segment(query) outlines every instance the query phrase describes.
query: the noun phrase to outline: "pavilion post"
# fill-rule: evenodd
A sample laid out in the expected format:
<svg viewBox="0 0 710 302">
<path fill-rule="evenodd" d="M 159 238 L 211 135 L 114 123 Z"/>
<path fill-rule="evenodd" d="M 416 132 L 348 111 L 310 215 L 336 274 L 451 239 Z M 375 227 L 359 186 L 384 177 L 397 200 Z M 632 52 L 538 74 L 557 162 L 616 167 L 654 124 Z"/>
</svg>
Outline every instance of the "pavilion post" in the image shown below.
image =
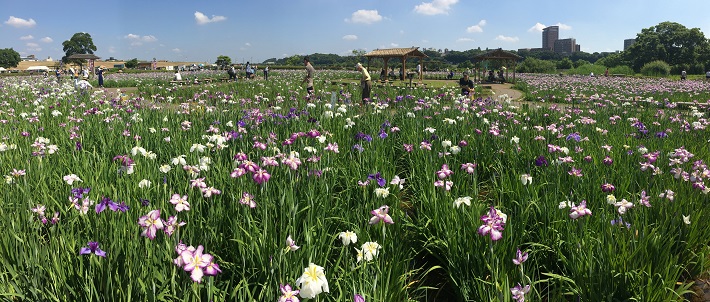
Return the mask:
<svg viewBox="0 0 710 302">
<path fill-rule="evenodd" d="M 384 60 L 384 67 L 383 67 L 385 72 L 385 76 L 384 81 L 387 82 L 388 82 L 389 77 L 388 76 L 388 63 L 389 57 L 385 57 Z"/>
</svg>

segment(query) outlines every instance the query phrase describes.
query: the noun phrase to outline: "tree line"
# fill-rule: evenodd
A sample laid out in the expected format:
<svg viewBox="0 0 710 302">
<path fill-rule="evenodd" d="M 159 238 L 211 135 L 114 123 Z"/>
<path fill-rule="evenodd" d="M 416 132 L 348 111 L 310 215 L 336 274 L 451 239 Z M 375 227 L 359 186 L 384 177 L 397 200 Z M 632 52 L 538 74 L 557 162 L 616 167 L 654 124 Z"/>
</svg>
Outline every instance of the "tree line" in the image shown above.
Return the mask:
<svg viewBox="0 0 710 302">
<path fill-rule="evenodd" d="M 676 22 L 662 22 L 657 25 L 643 29 L 637 34 L 634 45 L 623 51 L 610 53 L 597 53 L 576 52 L 569 54 L 563 54 L 547 51 L 510 50 L 523 58 L 518 67 L 519 72 L 553 73 L 565 69 L 598 70 L 608 68 L 624 73 L 652 73 L 656 75 L 666 75 L 670 73 L 680 73 L 683 69 L 689 74 L 701 74 L 710 69 L 710 42 L 698 28 L 688 28 Z M 422 50 L 428 57 L 425 61 L 425 66 L 428 70 L 465 69 L 474 67 L 473 57 L 490 51 L 479 48 L 462 51 L 449 50 L 443 51 L 428 49 Z M 348 55 L 313 53 L 308 56 L 314 65 L 332 68 L 352 68 L 357 62 L 366 63 L 365 50 L 354 50 Z M 74 54 L 93 54 L 97 49 L 89 33 L 76 33 L 68 40 L 63 42 L 65 55 L 62 59 L 64 63 L 69 63 L 68 57 Z M 11 48 L 0 49 L 0 67 L 16 67 L 20 61 L 19 53 Z M 255 64 L 271 64 L 285 66 L 302 66 L 304 55 L 294 55 L 286 58 L 271 58 Z M 227 66 L 233 64 L 228 56 L 220 55 L 214 63 L 220 66 Z M 379 68 L 384 65 L 382 59 L 374 59 L 369 62 L 373 68 Z M 137 59 L 126 61 L 126 67 L 130 68 L 138 63 Z M 391 60 L 388 65 L 394 67 L 400 67 L 400 60 Z M 81 64 L 81 61 L 71 62 Z"/>
</svg>

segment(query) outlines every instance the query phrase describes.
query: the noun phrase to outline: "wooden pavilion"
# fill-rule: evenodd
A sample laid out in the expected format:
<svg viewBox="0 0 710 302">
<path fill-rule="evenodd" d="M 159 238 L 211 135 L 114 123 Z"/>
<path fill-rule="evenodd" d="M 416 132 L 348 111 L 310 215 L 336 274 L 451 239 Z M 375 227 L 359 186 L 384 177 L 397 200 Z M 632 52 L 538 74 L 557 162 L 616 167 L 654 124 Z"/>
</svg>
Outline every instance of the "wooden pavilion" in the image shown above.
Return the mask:
<svg viewBox="0 0 710 302">
<path fill-rule="evenodd" d="M 70 62 L 72 62 L 80 66 L 80 68 L 83 68 L 83 64 L 80 63 L 84 60 L 88 60 L 89 70 L 90 73 L 94 73 L 94 61 L 99 59 L 101 58 L 93 54 L 74 54 L 65 58 Z"/>
<path fill-rule="evenodd" d="M 417 48 L 419 47 L 412 47 L 410 48 L 398 48 L 380 49 L 376 49 L 364 55 L 368 60 L 367 68 L 369 69 L 370 65 L 370 60 L 373 58 L 382 58 L 384 61 L 384 68 L 386 72 L 388 69 L 388 61 L 393 58 L 397 58 L 401 59 L 402 63 L 402 73 L 400 76 L 400 80 L 404 80 L 404 74 L 406 70 L 406 63 L 408 58 L 418 58 L 422 66 L 422 70 L 424 69 L 423 58 L 429 57 Z M 422 81 L 421 74 L 420 75 L 419 81 Z M 385 81 L 388 80 L 386 76 Z"/>
<path fill-rule="evenodd" d="M 501 62 L 501 66 L 505 71 L 505 78 L 509 79 L 508 73 L 509 69 L 505 67 L 512 65 L 513 69 L 513 75 L 512 82 L 515 83 L 515 70 L 517 63 L 522 57 L 510 52 L 504 51 L 500 48 L 480 55 L 475 56 L 474 60 L 479 68 L 482 61 L 497 61 Z M 481 75 L 477 72 L 476 72 L 476 77 Z"/>
</svg>

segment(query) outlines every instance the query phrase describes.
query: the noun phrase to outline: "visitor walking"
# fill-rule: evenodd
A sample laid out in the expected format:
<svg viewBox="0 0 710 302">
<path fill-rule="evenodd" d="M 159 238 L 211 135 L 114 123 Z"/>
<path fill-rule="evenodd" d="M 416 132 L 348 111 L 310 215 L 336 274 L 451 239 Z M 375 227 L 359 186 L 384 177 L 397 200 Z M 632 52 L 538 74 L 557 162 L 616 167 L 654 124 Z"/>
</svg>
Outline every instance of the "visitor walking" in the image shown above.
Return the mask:
<svg viewBox="0 0 710 302">
<path fill-rule="evenodd" d="M 681 75 L 681 80 L 686 80 L 687 76 L 687 74 L 685 70 L 682 70 Z"/>
<path fill-rule="evenodd" d="M 98 86 L 101 88 L 103 88 L 104 82 L 104 78 L 103 76 L 104 70 L 102 66 L 101 65 L 98 69 L 97 73 L 98 79 Z"/>
<path fill-rule="evenodd" d="M 250 62 L 247 62 L 246 65 L 246 78 L 250 80 L 253 73 L 252 66 L 251 68 Z"/>
<path fill-rule="evenodd" d="M 365 102 L 370 100 L 371 89 L 372 87 L 371 77 L 369 73 L 365 67 L 360 63 L 357 63 L 356 68 L 356 69 L 362 73 L 361 79 L 362 95 L 362 104 L 365 104 Z"/>
<path fill-rule="evenodd" d="M 303 82 L 307 82 L 307 88 L 306 88 L 308 96 L 312 96 L 314 93 L 314 88 L 313 79 L 315 71 L 315 70 L 310 61 L 308 57 L 304 57 L 304 63 L 306 70 L 306 75 L 304 78 Z"/>
<path fill-rule="evenodd" d="M 264 79 L 264 80 L 268 80 L 269 67 L 267 66 L 266 66 L 263 71 Z"/>
<path fill-rule="evenodd" d="M 231 66 L 227 73 L 228 73 L 229 79 L 229 80 L 233 80 L 236 81 L 237 77 L 236 76 L 236 70 L 234 66 Z"/>
</svg>

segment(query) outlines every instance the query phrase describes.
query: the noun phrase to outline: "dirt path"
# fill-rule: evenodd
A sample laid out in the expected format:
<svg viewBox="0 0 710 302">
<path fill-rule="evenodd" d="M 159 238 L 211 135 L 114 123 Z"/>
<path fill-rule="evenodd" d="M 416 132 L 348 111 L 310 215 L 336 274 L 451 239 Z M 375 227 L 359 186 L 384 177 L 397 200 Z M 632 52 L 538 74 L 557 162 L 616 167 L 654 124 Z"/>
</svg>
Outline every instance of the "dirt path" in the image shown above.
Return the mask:
<svg viewBox="0 0 710 302">
<path fill-rule="evenodd" d="M 504 84 L 483 84 L 480 86 L 489 86 L 492 91 L 494 91 L 496 96 L 507 94 L 511 99 L 515 101 L 519 101 L 522 100 L 522 96 L 523 96 L 522 92 L 517 90 L 513 89 L 513 84 L 506 83 Z"/>
</svg>

